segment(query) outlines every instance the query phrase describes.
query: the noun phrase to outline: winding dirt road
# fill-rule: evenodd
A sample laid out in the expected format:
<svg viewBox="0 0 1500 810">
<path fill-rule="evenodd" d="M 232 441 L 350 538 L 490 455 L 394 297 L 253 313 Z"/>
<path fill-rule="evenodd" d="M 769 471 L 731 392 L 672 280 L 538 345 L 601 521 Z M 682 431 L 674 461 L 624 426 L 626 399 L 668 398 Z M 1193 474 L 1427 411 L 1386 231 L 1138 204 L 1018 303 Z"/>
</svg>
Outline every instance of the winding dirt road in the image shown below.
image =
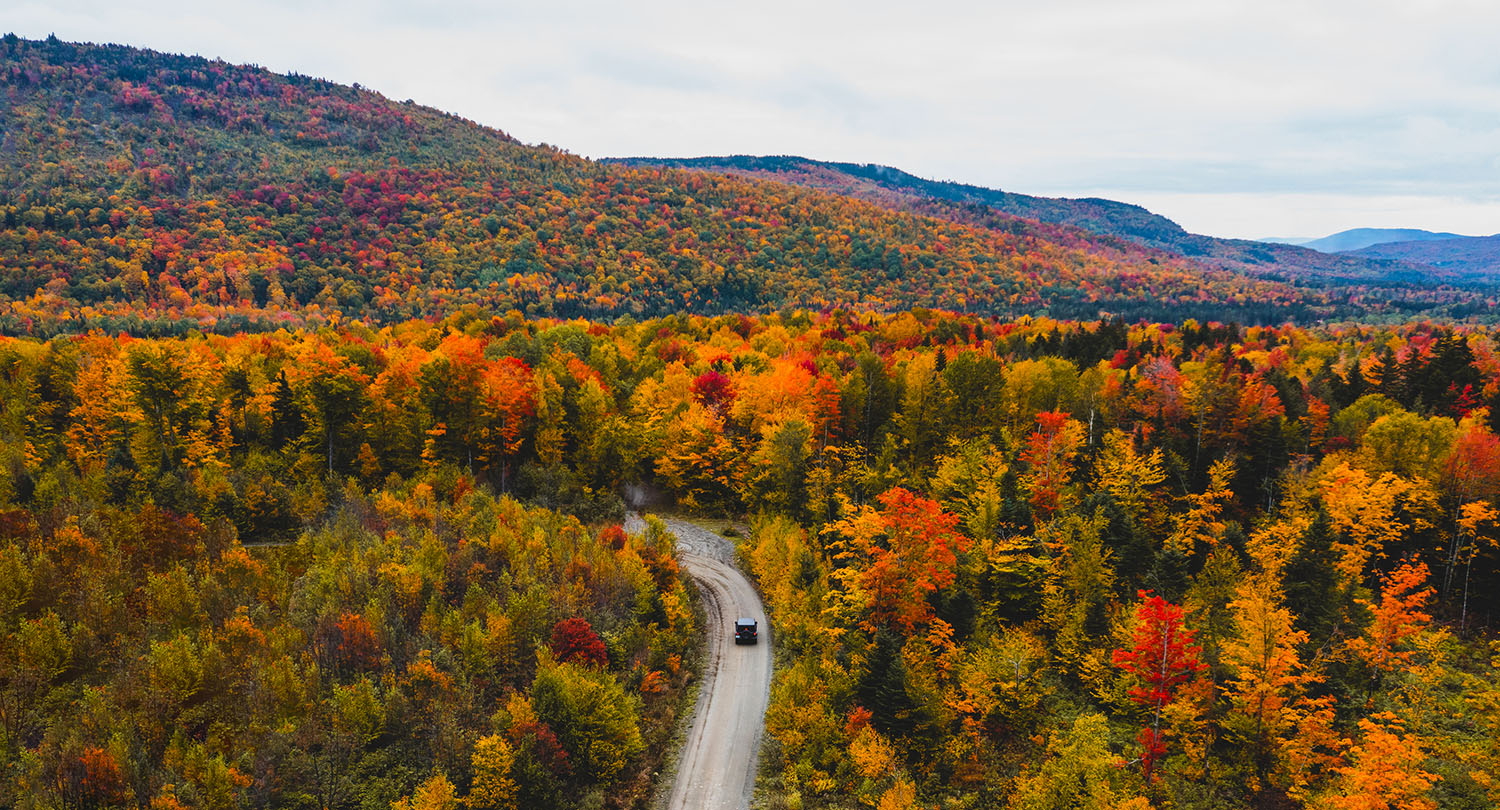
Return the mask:
<svg viewBox="0 0 1500 810">
<path fill-rule="evenodd" d="M 681 566 L 698 582 L 706 615 L 708 643 L 695 713 L 680 758 L 677 777 L 667 806 L 671 810 L 744 810 L 749 806 L 770 690 L 772 668 L 770 629 L 757 593 L 743 574 L 732 565 L 734 549 L 729 540 L 700 527 L 677 520 L 663 520 L 676 537 Z M 732 636 L 734 619 L 741 617 L 755 618 L 760 627 L 760 642 L 755 645 L 735 645 Z M 634 512 L 627 517 L 626 531 L 643 531 L 644 523 Z"/>
</svg>

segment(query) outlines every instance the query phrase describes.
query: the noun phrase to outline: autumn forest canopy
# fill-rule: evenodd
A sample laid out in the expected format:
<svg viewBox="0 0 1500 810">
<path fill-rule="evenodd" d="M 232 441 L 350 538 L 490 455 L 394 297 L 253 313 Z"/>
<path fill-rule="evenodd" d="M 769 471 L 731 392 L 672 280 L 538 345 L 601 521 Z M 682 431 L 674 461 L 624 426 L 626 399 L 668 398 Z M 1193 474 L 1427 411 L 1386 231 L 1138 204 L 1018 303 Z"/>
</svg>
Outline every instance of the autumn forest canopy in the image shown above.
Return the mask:
<svg viewBox="0 0 1500 810">
<path fill-rule="evenodd" d="M 1500 802 L 1500 333 L 1488 325 L 1489 290 L 1229 271 L 1076 227 L 979 211 L 958 217 L 751 178 L 598 164 L 356 87 L 142 50 L 0 39 L 0 632 L 0 805 L 24 808 L 649 808 L 702 671 L 703 611 L 665 524 L 647 514 L 641 533 L 623 531 L 627 509 L 668 510 L 736 525 L 739 562 L 764 596 L 777 658 L 756 802 L 768 808 L 1489 808 Z"/>
</svg>

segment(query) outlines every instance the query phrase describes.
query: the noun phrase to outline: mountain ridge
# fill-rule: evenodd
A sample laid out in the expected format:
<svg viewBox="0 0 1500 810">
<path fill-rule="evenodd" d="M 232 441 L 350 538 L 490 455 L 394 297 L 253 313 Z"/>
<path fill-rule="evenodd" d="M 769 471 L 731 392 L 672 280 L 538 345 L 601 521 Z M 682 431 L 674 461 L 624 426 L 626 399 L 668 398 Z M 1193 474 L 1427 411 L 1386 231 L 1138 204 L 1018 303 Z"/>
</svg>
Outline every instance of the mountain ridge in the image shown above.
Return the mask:
<svg viewBox="0 0 1500 810">
<path fill-rule="evenodd" d="M 1460 234 L 1408 228 L 1353 228 L 1323 237 L 1300 243 L 1302 247 L 1329 253 L 1338 252 L 1355 252 L 1374 245 L 1395 242 L 1438 241 L 1465 237 Z"/>
<path fill-rule="evenodd" d="M 878 201 L 884 191 L 914 197 L 922 196 L 961 205 L 982 205 L 1009 215 L 1072 226 L 1103 235 L 1120 237 L 1141 245 L 1174 253 L 1217 268 L 1315 282 L 1343 280 L 1407 283 L 1422 282 L 1431 270 L 1384 258 L 1335 256 L 1298 246 L 1249 240 L 1212 237 L 1188 232 L 1177 223 L 1138 205 L 1097 197 L 1075 198 L 1040 197 L 950 181 L 928 180 L 889 166 L 816 160 L 792 155 L 772 156 L 731 155 L 688 158 L 604 158 L 602 162 L 633 166 L 659 166 L 724 172 L 782 180 Z"/>
<path fill-rule="evenodd" d="M 899 211 L 829 192 L 758 180 L 602 165 L 551 147 L 525 146 L 503 132 L 430 108 L 319 79 L 121 46 L 32 41 L 0 37 L 0 112 L 8 122 L 0 157 L 0 331 L 255 329 L 326 322 L 334 313 L 381 322 L 440 315 L 462 306 L 546 316 L 605 318 L 676 313 L 764 312 L 785 307 L 879 309 L 928 307 L 1006 316 L 1029 314 L 1092 318 L 1106 312 L 1137 318 L 1194 317 L 1269 323 L 1362 312 L 1291 284 L 1212 270 L 1129 242 L 1035 221 L 989 217 L 981 224 Z"/>
<path fill-rule="evenodd" d="M 554 147 L 525 145 L 503 132 L 442 111 L 321 79 L 121 46 L 26 40 L 0 37 L 0 114 L 9 124 L 0 140 L 0 332 L 46 334 L 99 329 L 151 334 L 200 329 L 234 331 L 322 325 L 340 317 L 383 323 L 442 316 L 464 307 L 560 318 L 768 312 L 786 308 L 871 310 L 929 308 L 991 315 L 1276 323 L 1337 318 L 1408 318 L 1413 311 L 1459 318 L 1482 312 L 1471 293 L 1439 290 L 1360 268 L 1405 266 L 1395 262 L 1335 256 L 1350 272 L 1298 275 L 1264 254 L 1256 273 L 1069 224 L 1011 215 L 986 204 L 897 195 L 900 205 L 776 179 L 593 162 Z M 1180 228 L 1138 207 L 1083 200 L 1077 219 L 1093 216 L 1174 238 Z"/>
<path fill-rule="evenodd" d="M 1381 243 L 1353 251 L 1353 255 L 1375 258 L 1420 263 L 1470 277 L 1482 277 L 1500 280 L 1500 234 L 1486 236 L 1461 236 L 1443 239 L 1400 241 Z"/>
</svg>

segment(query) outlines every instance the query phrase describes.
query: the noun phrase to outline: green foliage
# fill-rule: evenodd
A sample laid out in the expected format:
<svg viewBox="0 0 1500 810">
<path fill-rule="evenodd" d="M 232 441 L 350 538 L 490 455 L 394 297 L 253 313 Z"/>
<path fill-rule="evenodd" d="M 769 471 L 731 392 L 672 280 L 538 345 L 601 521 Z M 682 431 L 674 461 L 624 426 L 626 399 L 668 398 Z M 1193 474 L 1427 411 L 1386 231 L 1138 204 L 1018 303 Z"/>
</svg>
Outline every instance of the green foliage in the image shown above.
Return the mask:
<svg viewBox="0 0 1500 810">
<path fill-rule="evenodd" d="M 696 630 L 676 568 L 656 564 L 674 553 L 670 534 L 610 540 L 570 519 L 438 478 L 366 492 L 348 486 L 332 516 L 289 546 L 244 547 L 221 520 L 209 527 L 144 506 L 81 506 L 61 533 L 0 538 L 0 566 L 8 593 L 0 642 L 0 739 L 7 782 L 0 789 L 0 804 L 43 807 L 72 802 L 80 794 L 57 770 L 99 787 L 101 768 L 118 768 L 134 796 L 225 810 L 250 804 L 344 806 L 363 801 L 406 801 L 412 807 L 516 808 L 518 797 L 552 796 L 563 804 L 593 789 L 632 791 L 628 769 L 661 755 L 670 714 L 657 711 L 680 696 L 690 670 L 666 662 L 683 660 Z M 557 665 L 537 647 L 558 619 L 581 614 L 608 632 L 624 663 L 614 668 Z M 653 692 L 641 699 L 631 691 L 649 672 L 656 669 Z M 528 702 L 535 700 L 536 714 L 499 709 Z M 673 607 L 642 614 L 640 601 Z"/>
</svg>

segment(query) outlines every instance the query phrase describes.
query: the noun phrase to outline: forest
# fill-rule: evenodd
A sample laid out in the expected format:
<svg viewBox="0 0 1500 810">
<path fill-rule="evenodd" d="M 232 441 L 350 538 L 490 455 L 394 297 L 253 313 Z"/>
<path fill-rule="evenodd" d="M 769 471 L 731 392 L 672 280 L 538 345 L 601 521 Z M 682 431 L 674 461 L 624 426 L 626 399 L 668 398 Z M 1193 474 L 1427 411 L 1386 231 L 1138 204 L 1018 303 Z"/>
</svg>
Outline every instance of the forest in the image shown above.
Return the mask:
<svg viewBox="0 0 1500 810">
<path fill-rule="evenodd" d="M 1400 323 L 1421 316 L 1486 319 L 1496 303 L 1492 287 L 1366 283 L 1294 272 L 1270 258 L 1247 274 L 1073 227 L 979 209 L 965 216 L 927 208 L 908 210 L 786 184 L 700 172 L 604 165 L 550 147 L 523 145 L 503 133 L 415 104 L 312 78 L 136 49 L 0 37 L 0 106 L 7 124 L 0 136 L 0 334 L 46 336 L 98 329 L 142 335 L 178 335 L 192 328 L 223 333 L 326 326 L 335 315 L 383 325 L 438 317 L 469 304 L 536 317 L 650 317 L 671 314 L 769 313 L 784 307 L 888 311 L 924 306 L 985 315 L 1178 321 L 1188 318 L 1270 324 L 1352 318 Z"/>
<path fill-rule="evenodd" d="M 0 37 L 0 806 L 36 810 L 230 808 L 478 810 L 653 807 L 701 678 L 707 614 L 660 513 L 734 526 L 739 565 L 757 581 L 777 655 L 756 803 L 766 810 L 964 808 L 1480 809 L 1500 806 L 1500 356 L 1492 287 L 1319 276 L 1255 255 L 1241 269 L 984 206 L 837 191 L 699 171 L 601 164 L 361 87 L 141 49 Z M 627 508 L 646 514 L 641 533 L 626 533 Z"/>
<path fill-rule="evenodd" d="M 464 308 L 441 320 L 158 339 L 92 334 L 0 340 L 0 762 L 0 803 L 22 807 L 644 807 L 690 681 L 701 631 L 663 526 L 630 537 L 620 530 L 626 489 L 684 513 L 751 518 L 739 552 L 764 593 L 778 643 L 760 801 L 767 807 L 1168 807 L 1487 808 L 1500 802 L 1500 645 L 1496 633 L 1500 569 L 1500 354 L 1493 331 L 1428 323 L 1320 328 L 993 319 L 932 310 L 561 320 Z"/>
</svg>

